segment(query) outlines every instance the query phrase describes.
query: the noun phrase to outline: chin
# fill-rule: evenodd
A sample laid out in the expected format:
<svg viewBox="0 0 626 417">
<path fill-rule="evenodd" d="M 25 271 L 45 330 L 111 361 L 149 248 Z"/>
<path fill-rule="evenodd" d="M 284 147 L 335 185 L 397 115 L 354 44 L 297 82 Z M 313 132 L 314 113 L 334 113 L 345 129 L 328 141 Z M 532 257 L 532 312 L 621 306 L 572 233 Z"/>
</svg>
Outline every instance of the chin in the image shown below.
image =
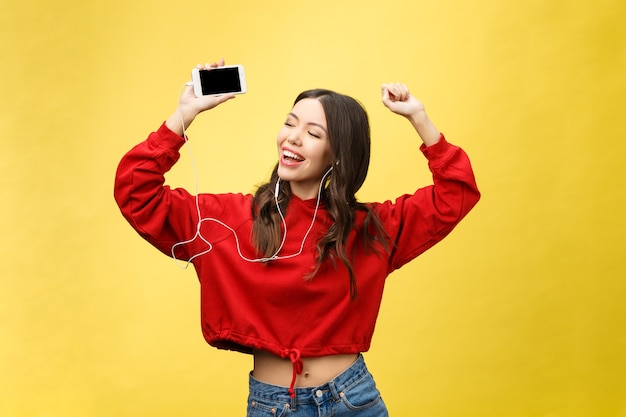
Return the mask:
<svg viewBox="0 0 626 417">
<path fill-rule="evenodd" d="M 291 175 L 291 173 L 286 170 L 279 167 L 277 173 L 281 181 L 290 181 L 293 179 L 293 175 Z"/>
</svg>

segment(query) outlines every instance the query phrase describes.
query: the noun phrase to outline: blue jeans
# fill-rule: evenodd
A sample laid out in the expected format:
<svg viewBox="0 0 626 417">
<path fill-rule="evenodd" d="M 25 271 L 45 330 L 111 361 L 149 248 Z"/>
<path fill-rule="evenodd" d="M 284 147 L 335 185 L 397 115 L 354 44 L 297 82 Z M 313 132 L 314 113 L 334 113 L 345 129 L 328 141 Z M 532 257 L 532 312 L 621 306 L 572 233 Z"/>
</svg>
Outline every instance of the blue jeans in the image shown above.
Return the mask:
<svg viewBox="0 0 626 417">
<path fill-rule="evenodd" d="M 372 376 L 367 369 L 363 358 L 360 354 L 356 362 L 334 379 L 321 386 L 295 389 L 295 397 L 291 399 L 287 388 L 268 384 L 258 381 L 250 374 L 249 381 L 249 391 L 247 417 L 346 417 L 350 416 L 359 417 L 388 417 L 388 412 L 374 381 Z"/>
</svg>

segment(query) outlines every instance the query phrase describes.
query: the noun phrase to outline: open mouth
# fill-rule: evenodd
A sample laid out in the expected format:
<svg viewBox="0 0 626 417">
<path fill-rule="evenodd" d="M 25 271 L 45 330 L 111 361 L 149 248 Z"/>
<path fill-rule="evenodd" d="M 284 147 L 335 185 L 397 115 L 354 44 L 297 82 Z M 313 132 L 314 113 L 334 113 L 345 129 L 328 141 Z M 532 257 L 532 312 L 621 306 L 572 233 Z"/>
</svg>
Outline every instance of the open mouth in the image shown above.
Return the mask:
<svg viewBox="0 0 626 417">
<path fill-rule="evenodd" d="M 283 157 L 286 162 L 300 162 L 304 161 L 304 158 L 297 154 L 288 150 L 283 150 Z"/>
</svg>

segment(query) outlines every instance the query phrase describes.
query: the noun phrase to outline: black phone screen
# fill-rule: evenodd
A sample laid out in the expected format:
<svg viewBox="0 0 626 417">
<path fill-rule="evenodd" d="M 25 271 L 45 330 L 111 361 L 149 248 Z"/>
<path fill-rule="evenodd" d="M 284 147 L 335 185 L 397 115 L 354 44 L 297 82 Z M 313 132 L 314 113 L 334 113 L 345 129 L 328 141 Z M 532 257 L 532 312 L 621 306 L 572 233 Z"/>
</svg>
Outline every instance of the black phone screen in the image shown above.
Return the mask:
<svg viewBox="0 0 626 417">
<path fill-rule="evenodd" d="M 241 83 L 239 75 L 239 70 L 235 67 L 230 68 L 216 68 L 209 70 L 200 70 L 199 72 L 203 95 L 208 95 L 241 92 Z"/>
</svg>

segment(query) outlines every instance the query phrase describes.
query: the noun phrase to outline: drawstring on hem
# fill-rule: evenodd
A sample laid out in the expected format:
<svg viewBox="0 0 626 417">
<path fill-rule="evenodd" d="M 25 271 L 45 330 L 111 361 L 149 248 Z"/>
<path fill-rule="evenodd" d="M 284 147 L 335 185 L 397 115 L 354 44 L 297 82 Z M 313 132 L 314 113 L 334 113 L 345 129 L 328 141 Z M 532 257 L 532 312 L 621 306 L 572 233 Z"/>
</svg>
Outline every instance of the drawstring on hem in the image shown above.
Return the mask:
<svg viewBox="0 0 626 417">
<path fill-rule="evenodd" d="M 295 389 L 294 389 L 297 376 L 301 374 L 303 370 L 304 365 L 302 360 L 300 351 L 297 349 L 286 349 L 281 352 L 281 358 L 289 358 L 293 365 L 293 369 L 292 380 L 289 389 L 289 394 L 291 399 L 295 398 Z"/>
</svg>

